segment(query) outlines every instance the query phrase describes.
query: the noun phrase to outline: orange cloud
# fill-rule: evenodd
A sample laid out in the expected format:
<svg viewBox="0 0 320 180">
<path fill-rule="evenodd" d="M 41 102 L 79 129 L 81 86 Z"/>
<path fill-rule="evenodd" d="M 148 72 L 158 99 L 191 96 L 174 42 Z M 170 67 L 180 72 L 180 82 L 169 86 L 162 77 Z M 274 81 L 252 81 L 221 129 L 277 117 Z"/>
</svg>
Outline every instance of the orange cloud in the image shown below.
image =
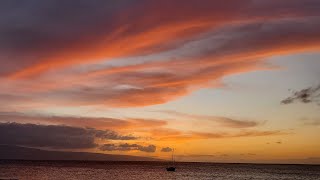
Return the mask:
<svg viewBox="0 0 320 180">
<path fill-rule="evenodd" d="M 217 83 L 225 76 L 268 68 L 263 66 L 263 60 L 275 55 L 280 55 L 315 50 L 319 49 L 320 41 L 319 34 L 320 26 L 318 12 L 298 1 L 283 3 L 265 1 L 257 2 L 247 1 L 243 2 L 235 1 L 227 4 L 210 1 L 203 3 L 190 2 L 181 4 L 177 2 L 162 1 L 139 3 L 129 7 L 124 4 L 113 4 L 118 8 L 108 9 L 107 3 L 97 9 L 82 10 L 89 16 L 82 20 L 92 26 L 85 26 L 81 23 L 70 27 L 68 18 L 63 26 L 57 26 L 56 32 L 43 37 L 28 31 L 22 31 L 30 36 L 8 33 L 6 37 L 8 51 L 0 51 L 12 58 L 0 68 L 0 73 L 7 75 L 0 79 L 0 81 L 8 85 L 1 90 L 0 94 L 17 97 L 28 96 L 18 104 L 28 104 L 32 103 L 44 105 L 61 104 L 68 106 L 89 105 L 120 107 L 138 107 L 165 103 L 186 95 L 200 88 L 207 87 Z M 49 32 L 46 26 L 30 17 L 38 26 L 33 26 L 34 30 Z M 263 10 L 265 6 L 273 10 L 272 15 Z M 17 105 L 17 102 L 4 101 L 9 105 Z M 107 13 L 106 17 L 98 13 Z M 80 12 L 79 17 L 85 18 Z M 73 21 L 78 22 L 77 16 Z M 67 7 L 72 9 L 81 7 Z M 22 36 L 20 40 L 17 36 Z"/>
<path fill-rule="evenodd" d="M 10 122 L 27 123 L 31 123 L 35 124 L 39 123 L 41 124 L 56 125 L 65 125 L 79 127 L 86 127 L 100 129 L 123 130 L 136 130 L 148 128 L 162 127 L 167 125 L 167 121 L 163 120 L 150 119 L 128 118 L 122 119 L 103 117 L 85 117 L 63 116 L 54 116 L 44 115 L 28 114 L 13 112 L 0 112 L 0 122 Z"/>
<path fill-rule="evenodd" d="M 76 128 L 94 129 L 98 131 L 110 130 L 120 132 L 144 139 L 155 142 L 170 141 L 181 142 L 193 140 L 210 139 L 230 138 L 253 137 L 265 136 L 284 135 L 289 134 L 283 131 L 275 130 L 261 131 L 263 130 L 241 130 L 233 132 L 213 132 L 191 131 L 184 131 L 167 127 L 168 122 L 164 120 L 147 119 L 127 118 L 123 119 L 100 117 L 83 117 L 61 116 L 57 116 L 35 115 L 12 112 L 0 112 L 0 118 L 2 123 L 14 122 L 21 124 L 42 124 L 42 126 L 66 126 Z M 106 143 L 102 141 L 101 143 Z"/>
<path fill-rule="evenodd" d="M 242 130 L 237 132 L 232 133 L 228 132 L 215 132 L 217 133 L 209 132 L 205 132 L 187 131 L 183 131 L 167 128 L 160 128 L 156 129 L 152 129 L 150 132 L 151 137 L 153 137 L 153 140 L 160 141 L 176 141 L 174 142 L 183 141 L 195 140 L 208 139 L 212 139 L 231 138 L 252 137 L 272 136 L 281 135 L 287 135 L 290 133 L 284 132 L 286 131 L 274 130 L 268 130 L 264 131 L 258 130 L 245 130 L 247 131 Z"/>
<path fill-rule="evenodd" d="M 61 22 L 61 26 L 53 24 L 57 31 L 50 34 L 40 34 L 24 31 L 20 34 L 7 34 L 7 40 L 12 44 L 13 50 L 21 50 L 14 53 L 23 53 L 33 56 L 35 60 L 30 61 L 30 64 L 11 73 L 10 77 L 15 78 L 33 76 L 54 69 L 81 63 L 86 63 L 119 57 L 142 55 L 154 53 L 176 48 L 182 44 L 189 41 L 194 40 L 203 34 L 211 32 L 224 25 L 262 21 L 283 18 L 294 18 L 314 16 L 318 14 L 311 8 L 298 1 L 288 1 L 284 3 L 261 1 L 262 2 L 243 1 L 241 2 L 233 0 L 231 2 L 225 3 L 219 3 L 211 1 L 206 1 L 199 3 L 196 1 L 189 1 L 185 3 L 166 1 L 156 2 L 144 1 L 126 6 L 125 3 L 115 3 L 111 4 L 107 2 L 93 5 L 88 2 L 87 9 L 79 11 L 77 5 L 66 8 L 66 12 L 61 11 L 61 14 L 66 14 L 66 20 Z M 49 31 L 43 22 L 39 22 L 31 16 L 28 20 L 37 25 L 33 27 L 35 32 Z M 267 8 L 273 9 L 273 14 L 266 13 Z M 48 19 L 54 21 L 56 17 L 41 16 Z M 75 12 L 74 17 L 68 18 L 69 12 Z M 76 24 L 77 21 L 87 22 L 88 25 L 80 23 Z M 39 8 L 43 8 L 46 4 L 38 4 Z M 32 14 L 32 9 L 26 9 L 26 12 Z M 17 40 L 16 36 L 22 36 L 23 40 Z M 109 6 L 117 6 L 118 8 L 110 9 Z"/>
</svg>

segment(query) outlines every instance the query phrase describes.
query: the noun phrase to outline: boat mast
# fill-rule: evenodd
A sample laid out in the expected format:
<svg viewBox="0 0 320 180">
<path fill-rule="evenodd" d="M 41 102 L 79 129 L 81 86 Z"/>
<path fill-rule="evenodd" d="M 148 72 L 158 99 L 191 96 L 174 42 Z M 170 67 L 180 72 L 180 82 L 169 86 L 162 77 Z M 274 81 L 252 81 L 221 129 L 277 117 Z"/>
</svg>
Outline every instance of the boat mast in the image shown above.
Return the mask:
<svg viewBox="0 0 320 180">
<path fill-rule="evenodd" d="M 172 154 L 172 160 L 173 166 L 175 162 L 174 159 L 174 149 L 173 147 Z"/>
</svg>

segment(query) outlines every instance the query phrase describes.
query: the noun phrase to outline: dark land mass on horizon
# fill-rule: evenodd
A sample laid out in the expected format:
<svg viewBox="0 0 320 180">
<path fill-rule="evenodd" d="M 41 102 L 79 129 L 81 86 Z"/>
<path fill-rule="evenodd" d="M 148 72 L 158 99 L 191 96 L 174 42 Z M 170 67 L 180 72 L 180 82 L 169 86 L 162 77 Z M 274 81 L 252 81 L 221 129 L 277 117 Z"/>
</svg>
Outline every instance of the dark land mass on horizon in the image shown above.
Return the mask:
<svg viewBox="0 0 320 180">
<path fill-rule="evenodd" d="M 136 156 L 124 155 L 103 154 L 101 153 L 80 152 L 58 151 L 44 150 L 33 148 L 16 146 L 6 145 L 0 145 L 0 160 L 54 160 L 54 161 L 58 160 L 87 161 L 161 161 L 161 159 L 156 159 L 156 158 Z"/>
<path fill-rule="evenodd" d="M 61 151 L 45 150 L 34 148 L 17 146 L 13 145 L 0 145 L 0 163 L 8 161 L 8 162 L 15 161 L 102 161 L 108 162 L 117 161 L 121 162 L 140 161 L 149 161 L 147 162 L 156 161 L 161 162 L 168 163 L 168 161 L 161 159 L 149 157 L 137 156 L 126 155 L 108 154 L 97 153 L 83 152 Z M 281 165 L 320 165 L 320 158 L 315 157 L 311 158 L 301 159 L 288 159 L 283 162 L 285 163 L 276 163 L 271 161 L 257 162 L 259 161 L 245 162 L 204 162 L 184 161 L 180 161 L 176 163 L 186 163 L 219 164 L 248 164 Z"/>
</svg>

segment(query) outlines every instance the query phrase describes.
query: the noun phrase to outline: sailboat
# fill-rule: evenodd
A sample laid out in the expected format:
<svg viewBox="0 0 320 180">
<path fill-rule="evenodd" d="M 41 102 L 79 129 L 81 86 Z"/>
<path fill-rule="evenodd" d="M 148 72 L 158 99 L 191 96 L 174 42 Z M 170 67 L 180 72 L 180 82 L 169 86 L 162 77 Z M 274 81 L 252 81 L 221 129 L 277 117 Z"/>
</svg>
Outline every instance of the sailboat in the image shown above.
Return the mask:
<svg viewBox="0 0 320 180">
<path fill-rule="evenodd" d="M 175 171 L 176 167 L 173 165 L 175 164 L 174 157 L 174 148 L 172 151 L 172 166 L 166 168 L 167 171 Z"/>
</svg>

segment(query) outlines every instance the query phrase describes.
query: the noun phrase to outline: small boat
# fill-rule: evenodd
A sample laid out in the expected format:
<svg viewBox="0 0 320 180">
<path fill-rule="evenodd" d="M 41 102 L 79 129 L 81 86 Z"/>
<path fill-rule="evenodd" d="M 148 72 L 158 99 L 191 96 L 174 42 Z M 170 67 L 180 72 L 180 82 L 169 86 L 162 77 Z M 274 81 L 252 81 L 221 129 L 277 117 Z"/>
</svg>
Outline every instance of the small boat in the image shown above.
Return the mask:
<svg viewBox="0 0 320 180">
<path fill-rule="evenodd" d="M 167 171 L 175 171 L 176 169 L 177 168 L 173 165 L 175 165 L 174 156 L 174 148 L 172 151 L 172 166 L 166 168 Z"/>
<path fill-rule="evenodd" d="M 175 171 L 176 168 L 174 167 L 167 167 L 166 170 L 169 171 Z"/>
</svg>

